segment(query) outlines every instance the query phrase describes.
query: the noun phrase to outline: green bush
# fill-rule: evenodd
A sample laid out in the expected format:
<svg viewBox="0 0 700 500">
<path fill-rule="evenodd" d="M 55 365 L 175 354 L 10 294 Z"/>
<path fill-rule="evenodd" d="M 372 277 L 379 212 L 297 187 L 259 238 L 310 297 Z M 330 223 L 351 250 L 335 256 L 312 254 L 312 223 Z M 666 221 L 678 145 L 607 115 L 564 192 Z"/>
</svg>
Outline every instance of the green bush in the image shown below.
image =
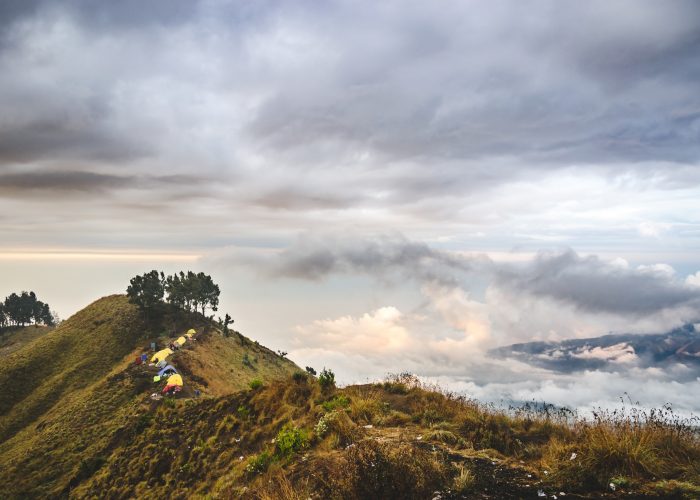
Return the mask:
<svg viewBox="0 0 700 500">
<path fill-rule="evenodd" d="M 249 417 L 250 413 L 250 409 L 243 405 L 240 405 L 237 409 L 236 413 L 240 418 L 245 420 Z"/>
<path fill-rule="evenodd" d="M 272 456 L 266 451 L 254 456 L 249 459 L 245 469 L 247 473 L 252 474 L 259 474 L 266 471 L 272 461 Z"/>
<path fill-rule="evenodd" d="M 284 426 L 279 432 L 275 440 L 277 452 L 280 457 L 288 457 L 308 447 L 309 444 L 308 431 L 295 427 Z"/>
<path fill-rule="evenodd" d="M 296 383 L 299 383 L 306 382 L 308 378 L 308 376 L 305 372 L 297 371 L 293 373 L 292 378 Z"/>
<path fill-rule="evenodd" d="M 333 372 L 329 369 L 324 368 L 321 372 L 318 378 L 319 383 L 322 389 L 322 390 L 326 391 L 331 389 L 335 387 L 335 376 Z"/>
<path fill-rule="evenodd" d="M 337 395 L 331 399 L 320 404 L 326 412 L 330 412 L 339 408 L 347 408 L 350 404 L 350 400 L 347 396 L 341 395 Z"/>
<path fill-rule="evenodd" d="M 259 379 L 255 379 L 251 381 L 249 385 L 252 390 L 256 390 L 262 387 L 263 386 L 263 382 Z"/>
</svg>

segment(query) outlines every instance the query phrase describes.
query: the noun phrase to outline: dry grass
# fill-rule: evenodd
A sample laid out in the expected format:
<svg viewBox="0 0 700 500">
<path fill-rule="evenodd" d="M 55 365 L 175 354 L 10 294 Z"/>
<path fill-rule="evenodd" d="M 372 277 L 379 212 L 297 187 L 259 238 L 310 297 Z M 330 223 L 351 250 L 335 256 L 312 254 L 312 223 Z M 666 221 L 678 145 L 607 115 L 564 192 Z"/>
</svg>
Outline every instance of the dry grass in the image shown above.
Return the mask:
<svg viewBox="0 0 700 500">
<path fill-rule="evenodd" d="M 476 481 L 475 475 L 465 466 L 461 465 L 458 469 L 457 473 L 453 480 L 452 489 L 457 495 L 464 495 L 470 493 L 474 488 Z"/>
<path fill-rule="evenodd" d="M 566 441 L 555 439 L 544 446 L 543 465 L 552 469 L 552 481 L 582 488 L 589 484 L 605 487 L 615 477 L 627 478 L 632 482 L 643 482 L 658 478 L 671 479 L 698 479 L 697 465 L 700 460 L 700 440 L 697 433 L 697 422 L 683 421 L 669 407 L 649 411 L 631 410 L 600 411 L 596 413 L 592 421 L 577 421 L 572 428 L 573 435 Z"/>
</svg>

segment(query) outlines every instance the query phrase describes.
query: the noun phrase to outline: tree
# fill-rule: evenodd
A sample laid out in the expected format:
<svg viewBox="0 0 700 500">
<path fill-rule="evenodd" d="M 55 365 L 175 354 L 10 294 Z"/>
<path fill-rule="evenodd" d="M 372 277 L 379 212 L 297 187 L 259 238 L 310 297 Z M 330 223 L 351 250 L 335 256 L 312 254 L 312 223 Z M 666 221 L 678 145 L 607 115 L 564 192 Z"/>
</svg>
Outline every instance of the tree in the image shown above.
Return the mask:
<svg viewBox="0 0 700 500">
<path fill-rule="evenodd" d="M 201 272 L 196 275 L 196 302 L 201 307 L 203 316 L 207 308 L 210 308 L 217 312 L 220 292 L 219 286 L 214 283 L 210 275 L 209 276 Z"/>
<path fill-rule="evenodd" d="M 13 293 L 5 298 L 4 303 L 0 304 L 2 311 L 0 315 L 0 328 L 12 324 L 22 327 L 29 323 L 42 324 L 52 327 L 55 323 L 53 316 L 50 311 L 49 305 L 37 299 L 35 292 L 31 291 L 30 292 L 22 291 L 20 295 Z"/>
<path fill-rule="evenodd" d="M 196 311 L 201 310 L 202 315 L 206 315 L 207 308 L 217 312 L 220 292 L 219 286 L 215 284 L 210 276 L 201 272 L 197 273 L 188 270 L 186 274 L 181 271 L 165 278 L 165 289 L 168 294 L 167 301 L 177 307 L 190 311 Z"/>
<path fill-rule="evenodd" d="M 13 293 L 5 299 L 5 307 L 11 322 L 22 327 L 31 322 L 33 315 L 34 303 L 36 299 L 34 292 L 31 292 L 31 296 L 28 292 L 24 291 L 19 295 Z"/>
<path fill-rule="evenodd" d="M 143 311 L 145 316 L 148 316 L 150 311 L 153 311 L 156 307 L 162 303 L 165 291 L 165 278 L 164 273 L 153 270 L 151 272 L 136 276 L 130 280 L 130 285 L 127 289 L 127 294 L 130 302 L 137 305 Z"/>
<path fill-rule="evenodd" d="M 38 320 L 36 318 L 34 322 L 40 322 L 48 326 L 55 326 L 56 321 L 52 313 L 48 304 L 42 303 L 40 314 Z"/>
<path fill-rule="evenodd" d="M 233 323 L 234 321 L 228 313 L 224 316 L 226 317 L 222 320 L 219 316 L 219 323 L 222 330 L 224 336 L 227 337 L 230 335 L 229 325 Z"/>
<path fill-rule="evenodd" d="M 180 272 L 178 276 L 177 272 L 173 275 L 167 277 L 165 285 L 165 289 L 168 295 L 167 301 L 171 304 L 179 308 L 184 308 L 186 303 L 186 298 L 185 298 L 183 282 L 185 278 L 184 273 Z"/>
</svg>

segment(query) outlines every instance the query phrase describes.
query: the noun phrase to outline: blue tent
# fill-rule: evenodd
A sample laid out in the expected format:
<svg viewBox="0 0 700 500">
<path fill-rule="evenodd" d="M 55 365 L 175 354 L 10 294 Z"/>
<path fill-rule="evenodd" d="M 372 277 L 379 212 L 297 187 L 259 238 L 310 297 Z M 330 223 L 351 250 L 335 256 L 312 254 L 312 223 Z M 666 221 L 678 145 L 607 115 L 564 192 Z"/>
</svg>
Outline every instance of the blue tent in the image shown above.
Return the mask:
<svg viewBox="0 0 700 500">
<path fill-rule="evenodd" d="M 171 365 L 167 365 L 161 369 L 158 373 L 158 375 L 154 376 L 153 379 L 154 382 L 158 382 L 163 378 L 178 373 L 176 369 Z"/>
<path fill-rule="evenodd" d="M 158 376 L 170 375 L 178 373 L 176 369 L 171 365 L 167 365 L 158 372 Z"/>
</svg>

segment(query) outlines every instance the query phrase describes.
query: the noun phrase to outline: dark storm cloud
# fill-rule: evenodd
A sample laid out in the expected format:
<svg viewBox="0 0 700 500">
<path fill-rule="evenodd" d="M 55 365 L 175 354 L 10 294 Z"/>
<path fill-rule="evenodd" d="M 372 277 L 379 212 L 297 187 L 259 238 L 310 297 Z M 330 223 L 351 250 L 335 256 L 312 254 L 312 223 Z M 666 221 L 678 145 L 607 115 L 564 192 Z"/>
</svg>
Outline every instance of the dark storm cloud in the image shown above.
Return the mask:
<svg viewBox="0 0 700 500">
<path fill-rule="evenodd" d="M 347 15 L 351 31 L 331 22 L 333 33 L 315 32 L 320 41 L 328 42 L 337 53 L 316 81 L 288 85 L 262 107 L 249 130 L 273 151 L 287 151 L 317 143 L 369 149 L 392 160 L 416 159 L 426 163 L 515 155 L 553 166 L 576 163 L 663 160 L 690 163 L 700 158 L 699 123 L 700 98 L 694 90 L 700 70 L 700 6 L 693 2 L 573 3 L 537 2 L 528 6 L 498 1 L 488 7 L 450 4 L 440 9 L 387 7 L 371 17 L 358 10 L 341 9 L 330 14 L 332 22 Z M 465 165 L 464 178 L 468 183 L 472 166 Z"/>
<path fill-rule="evenodd" d="M 333 194 L 310 190 L 304 187 L 297 187 L 292 186 L 267 191 L 253 196 L 248 200 L 253 204 L 276 210 L 332 209 L 339 209 L 346 208 L 360 201 L 360 197 L 349 194 Z"/>
<path fill-rule="evenodd" d="M 692 316 L 683 319 L 687 321 L 696 321 L 700 315 L 700 288 L 686 285 L 667 270 L 655 268 L 631 268 L 606 262 L 595 256 L 582 257 L 572 251 L 556 254 L 540 254 L 526 269 L 502 268 L 496 272 L 496 285 L 519 292 L 543 296 L 568 303 L 580 309 L 592 312 L 642 316 L 652 315 L 666 309 L 688 307 Z"/>
<path fill-rule="evenodd" d="M 374 238 L 362 238 L 307 235 L 291 246 L 272 257 L 254 262 L 263 272 L 274 276 L 308 280 L 321 280 L 335 274 L 359 274 L 384 280 L 397 276 L 412 279 L 421 284 L 437 284 L 450 287 L 463 286 L 465 278 L 476 279 L 514 295 L 542 297 L 561 302 L 583 311 L 596 314 L 608 313 L 628 317 L 646 317 L 665 311 L 673 311 L 672 315 L 682 322 L 694 322 L 700 319 L 700 288 L 687 284 L 676 277 L 670 268 L 656 266 L 635 268 L 603 260 L 596 256 L 581 256 L 570 250 L 558 253 L 542 253 L 526 264 L 511 264 L 494 261 L 485 256 L 462 255 L 433 248 L 423 243 L 408 240 L 400 236 L 386 236 Z"/>
<path fill-rule="evenodd" d="M 484 259 L 467 259 L 434 249 L 423 243 L 410 241 L 400 236 L 386 236 L 373 239 L 347 239 L 339 240 L 335 238 L 307 236 L 282 252 L 274 260 L 263 263 L 268 273 L 277 276 L 309 280 L 320 280 L 335 274 L 354 274 L 358 273 L 383 279 L 390 278 L 394 274 L 422 282 L 434 282 L 447 285 L 455 285 L 459 276 L 466 272 L 472 271 L 476 266 L 484 263 Z"/>
<path fill-rule="evenodd" d="M 536 180 L 574 166 L 610 177 L 654 178 L 655 187 L 667 188 L 699 183 L 696 165 L 700 157 L 700 95 L 696 90 L 700 67 L 700 6 L 695 2 L 535 2 L 443 3 L 438 8 L 425 2 L 329 2 L 321 6 L 314 3 L 201 1 L 103 2 L 88 0 L 43 1 L 5 2 L 0 6 L 0 108 L 0 166 L 50 166 L 56 162 L 118 167 L 125 176 L 197 171 L 237 182 L 227 193 L 252 209 L 306 214 L 315 211 L 385 211 L 433 221 L 458 216 L 476 196 L 508 183 Z M 222 189 L 209 191 L 213 198 L 224 196 Z"/>
<path fill-rule="evenodd" d="M 6 195 L 22 196 L 31 191 L 54 192 L 58 193 L 67 192 L 90 192 L 99 193 L 127 188 L 145 189 L 174 187 L 179 186 L 191 186 L 201 184 L 205 180 L 191 176 L 172 175 L 168 176 L 124 176 L 84 171 L 75 171 L 57 170 L 55 171 L 39 171 L 0 173 L 0 192 Z"/>
<path fill-rule="evenodd" d="M 63 158 L 126 163 L 149 154 L 149 148 L 144 141 L 137 138 L 127 137 L 114 131 L 110 131 L 106 122 L 107 118 L 103 113 L 76 120 L 74 117 L 66 116 L 44 117 L 25 124 L 13 125 L 0 123 L 0 165 L 12 163 L 27 163 L 48 158 L 55 160 Z"/>
<path fill-rule="evenodd" d="M 144 2 L 137 0 L 122 0 L 114 2 L 104 2 L 97 0 L 65 0 L 61 2 L 57 2 L 50 0 L 5 0 L 0 5 L 0 29 L 6 29 L 16 23 L 29 19 L 47 9 L 59 9 L 77 18 L 89 28 L 99 30 L 115 28 L 124 28 L 129 29 L 153 26 L 166 26 L 185 22 L 192 19 L 196 13 L 198 2 L 187 0 L 155 0 Z"/>
</svg>

